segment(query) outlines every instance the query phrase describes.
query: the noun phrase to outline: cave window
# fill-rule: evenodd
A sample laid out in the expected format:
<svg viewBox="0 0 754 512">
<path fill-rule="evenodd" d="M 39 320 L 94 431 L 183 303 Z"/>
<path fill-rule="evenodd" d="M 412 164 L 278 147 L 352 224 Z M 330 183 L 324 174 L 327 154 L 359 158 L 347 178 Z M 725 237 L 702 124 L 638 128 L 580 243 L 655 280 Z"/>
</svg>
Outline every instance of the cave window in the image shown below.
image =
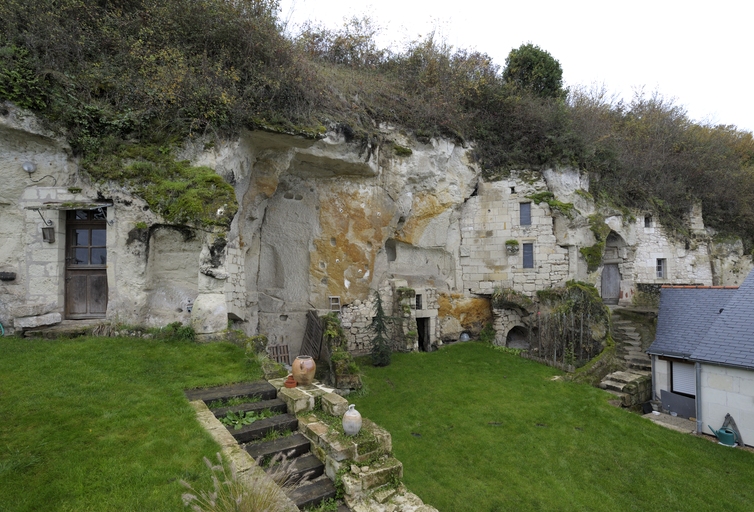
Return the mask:
<svg viewBox="0 0 754 512">
<path fill-rule="evenodd" d="M 387 257 L 388 262 L 396 261 L 397 257 L 397 253 L 396 244 L 395 240 L 391 239 L 388 239 L 385 244 L 385 249 Z"/>
<path fill-rule="evenodd" d="M 340 298 L 339 296 L 330 296 L 329 299 L 329 307 L 330 311 L 340 312 L 341 309 Z"/>
<path fill-rule="evenodd" d="M 534 268 L 534 260 L 533 247 L 533 243 L 522 243 L 523 251 L 522 249 L 523 259 L 523 268 Z"/>
<path fill-rule="evenodd" d="M 525 203 L 520 203 L 520 225 L 525 226 L 531 225 L 531 205 L 530 201 Z"/>
<path fill-rule="evenodd" d="M 662 279 L 667 278 L 667 260 L 664 258 L 658 258 L 656 261 L 656 274 L 657 278 Z"/>
<path fill-rule="evenodd" d="M 516 193 L 515 186 L 511 186 L 510 188 L 510 192 L 511 194 L 515 194 Z"/>
<path fill-rule="evenodd" d="M 652 216 L 650 215 L 645 215 L 644 218 L 644 227 L 647 228 L 651 228 L 652 226 Z"/>
<path fill-rule="evenodd" d="M 417 294 L 415 297 L 416 300 L 415 307 L 416 310 L 420 310 L 423 309 L 422 296 L 421 294 Z"/>
</svg>

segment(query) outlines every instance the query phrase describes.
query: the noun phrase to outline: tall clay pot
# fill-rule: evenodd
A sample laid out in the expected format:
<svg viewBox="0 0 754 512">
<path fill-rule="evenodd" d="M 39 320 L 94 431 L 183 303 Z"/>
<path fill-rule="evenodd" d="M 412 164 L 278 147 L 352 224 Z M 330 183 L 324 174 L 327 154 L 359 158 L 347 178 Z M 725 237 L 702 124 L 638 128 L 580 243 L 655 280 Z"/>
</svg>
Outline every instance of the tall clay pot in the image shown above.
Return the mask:
<svg viewBox="0 0 754 512">
<path fill-rule="evenodd" d="M 297 356 L 292 365 L 292 374 L 294 379 L 298 385 L 309 385 L 313 382 L 316 369 L 316 364 L 311 356 L 301 355 Z"/>
<path fill-rule="evenodd" d="M 350 404 L 348 410 L 344 414 L 342 420 L 342 424 L 345 434 L 349 436 L 354 436 L 358 434 L 362 426 L 362 418 L 360 413 L 355 410 L 355 404 Z"/>
</svg>

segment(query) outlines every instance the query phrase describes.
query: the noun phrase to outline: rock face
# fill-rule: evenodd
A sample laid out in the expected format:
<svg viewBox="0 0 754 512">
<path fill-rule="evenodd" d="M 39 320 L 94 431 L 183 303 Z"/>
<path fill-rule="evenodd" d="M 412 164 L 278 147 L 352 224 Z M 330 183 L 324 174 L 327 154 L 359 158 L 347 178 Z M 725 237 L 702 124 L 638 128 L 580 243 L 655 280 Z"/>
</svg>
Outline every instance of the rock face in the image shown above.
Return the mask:
<svg viewBox="0 0 754 512">
<path fill-rule="evenodd" d="M 106 234 L 106 309 L 89 312 L 117 322 L 154 326 L 175 322 L 190 323 L 200 334 L 213 337 L 227 329 L 229 321 L 249 334 L 267 334 L 271 345 L 287 344 L 292 357 L 299 352 L 309 310 L 340 310 L 352 350 L 368 350 L 375 293 L 379 293 L 388 315 L 397 318 L 391 329 L 401 349 L 426 349 L 465 333 L 475 334 L 493 320 L 488 298 L 496 287 L 510 288 L 530 296 L 573 279 L 594 283 L 606 299 L 626 304 L 643 300 L 639 285 L 684 284 L 738 284 L 752 267 L 739 241 L 717 242 L 705 228 L 698 209 L 688 213 L 686 239 L 667 233 L 650 212 L 621 212 L 597 208 L 589 194 L 586 176 L 573 168 L 514 172 L 498 182 L 483 182 L 467 148 L 446 139 L 419 143 L 388 127 L 369 143 L 350 143 L 335 130 L 319 141 L 262 132 L 245 132 L 235 140 L 188 143 L 179 157 L 211 167 L 235 187 L 239 209 L 228 231 L 205 232 L 189 226 L 171 225 L 118 184 L 91 184 L 80 170 L 64 142 L 38 127 L 33 118 L 8 104 L 7 115 L 0 116 L 0 170 L 5 184 L 0 194 L 0 272 L 15 273 L 13 281 L 0 281 L 0 322 L 12 326 L 12 320 L 55 313 L 71 319 L 70 258 L 76 255 L 71 211 L 101 212 L 99 221 Z M 526 329 L 525 320 L 519 313 L 495 317 L 496 337 L 502 341 L 513 328 Z M 39 211 L 54 224 L 55 241 L 44 242 Z M 21 167 L 25 161 L 36 163 L 33 179 Z M 394 145 L 411 148 L 411 155 L 397 156 Z"/>
</svg>

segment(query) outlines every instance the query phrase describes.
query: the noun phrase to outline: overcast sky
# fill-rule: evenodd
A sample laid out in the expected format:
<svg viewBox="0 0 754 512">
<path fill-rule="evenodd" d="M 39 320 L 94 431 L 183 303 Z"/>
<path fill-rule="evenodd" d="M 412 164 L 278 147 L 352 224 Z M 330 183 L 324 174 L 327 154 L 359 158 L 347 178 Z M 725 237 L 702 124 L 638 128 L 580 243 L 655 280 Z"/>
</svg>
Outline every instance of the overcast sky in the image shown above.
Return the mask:
<svg viewBox="0 0 754 512">
<path fill-rule="evenodd" d="M 307 20 L 318 21 L 332 28 L 342 26 L 345 17 L 369 15 L 383 30 L 381 43 L 394 42 L 398 47 L 433 30 L 456 48 L 474 49 L 489 54 L 501 68 L 510 49 L 530 42 L 550 52 L 562 65 L 566 86 L 600 84 L 628 100 L 638 86 L 649 92 L 656 90 L 686 108 L 690 117 L 696 121 L 735 125 L 742 129 L 754 132 L 754 30 L 754 3 L 750 0 L 699 2 L 664 0 L 623 2 L 602 0 L 541 0 L 536 2 L 479 0 L 387 0 L 362 2 L 351 0 L 280 0 L 281 18 L 288 21 L 289 32 Z"/>
</svg>

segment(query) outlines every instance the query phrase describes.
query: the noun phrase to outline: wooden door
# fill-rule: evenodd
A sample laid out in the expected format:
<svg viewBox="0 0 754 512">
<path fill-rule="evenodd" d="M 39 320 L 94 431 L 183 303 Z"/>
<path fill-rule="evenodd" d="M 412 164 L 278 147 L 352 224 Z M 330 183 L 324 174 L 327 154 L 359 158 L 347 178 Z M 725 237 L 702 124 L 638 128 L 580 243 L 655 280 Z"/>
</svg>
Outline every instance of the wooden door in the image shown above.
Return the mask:
<svg viewBox="0 0 754 512">
<path fill-rule="evenodd" d="M 621 277 L 618 264 L 604 264 L 601 279 L 601 289 L 603 302 L 607 304 L 618 304 L 620 296 L 620 285 Z"/>
<path fill-rule="evenodd" d="M 106 222 L 104 212 L 93 210 L 68 211 L 66 245 L 66 272 L 65 301 L 66 319 L 102 318 L 106 315 L 108 295 L 107 273 Z"/>
</svg>

